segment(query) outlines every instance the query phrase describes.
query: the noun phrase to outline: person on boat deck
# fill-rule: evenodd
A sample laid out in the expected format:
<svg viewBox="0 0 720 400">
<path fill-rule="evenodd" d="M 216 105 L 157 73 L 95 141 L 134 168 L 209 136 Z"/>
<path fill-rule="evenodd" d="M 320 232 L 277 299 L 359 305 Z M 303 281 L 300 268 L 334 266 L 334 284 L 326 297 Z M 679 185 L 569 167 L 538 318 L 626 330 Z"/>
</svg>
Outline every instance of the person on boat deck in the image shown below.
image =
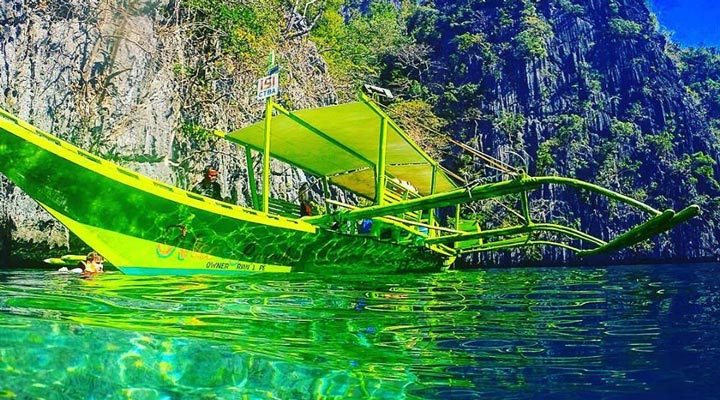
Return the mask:
<svg viewBox="0 0 720 400">
<path fill-rule="evenodd" d="M 223 200 L 221 194 L 221 189 L 220 185 L 217 181 L 218 176 L 219 172 L 214 167 L 207 167 L 204 178 L 196 185 L 192 188 L 192 192 L 208 197 L 212 198 L 216 200 Z"/>
<path fill-rule="evenodd" d="M 307 182 L 303 182 L 300 187 L 299 192 L 300 214 L 301 217 L 306 216 L 311 216 L 313 210 L 310 197 L 310 187 Z"/>
</svg>

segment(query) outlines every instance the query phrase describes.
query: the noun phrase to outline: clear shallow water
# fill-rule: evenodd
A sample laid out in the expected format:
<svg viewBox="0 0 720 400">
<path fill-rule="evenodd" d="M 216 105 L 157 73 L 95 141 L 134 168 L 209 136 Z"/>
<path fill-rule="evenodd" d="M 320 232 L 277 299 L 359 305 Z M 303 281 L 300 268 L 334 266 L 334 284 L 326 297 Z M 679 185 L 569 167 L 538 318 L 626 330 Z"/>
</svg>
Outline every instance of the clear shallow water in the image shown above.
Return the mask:
<svg viewBox="0 0 720 400">
<path fill-rule="evenodd" d="M 213 277 L 131 277 L 112 272 L 90 280 L 42 271 L 0 271 L 0 398 L 183 399 L 279 398 L 482 399 L 497 398 L 606 399 L 720 398 L 720 265 L 679 266 L 486 270 L 437 274 L 369 276 L 322 276 L 305 274 L 249 275 L 243 280 Z"/>
</svg>

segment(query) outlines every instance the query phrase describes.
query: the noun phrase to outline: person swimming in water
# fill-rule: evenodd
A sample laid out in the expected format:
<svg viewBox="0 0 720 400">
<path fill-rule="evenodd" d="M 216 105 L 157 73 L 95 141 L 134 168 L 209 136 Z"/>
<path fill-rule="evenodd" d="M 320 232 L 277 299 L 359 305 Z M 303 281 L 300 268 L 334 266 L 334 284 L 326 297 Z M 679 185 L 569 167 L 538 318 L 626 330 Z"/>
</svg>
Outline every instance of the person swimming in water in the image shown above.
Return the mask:
<svg viewBox="0 0 720 400">
<path fill-rule="evenodd" d="M 86 256 L 85 260 L 78 263 L 77 267 L 70 270 L 66 267 L 63 267 L 58 270 L 58 272 L 67 272 L 80 273 L 88 275 L 100 273 L 104 272 L 104 265 L 103 267 L 104 258 L 96 252 L 92 251 Z"/>
<path fill-rule="evenodd" d="M 100 273 L 104 272 L 104 265 L 103 267 L 104 258 L 96 252 L 93 251 L 87 255 L 86 260 L 78 264 L 78 268 L 79 267 L 83 269 L 83 273 L 90 274 Z"/>
</svg>

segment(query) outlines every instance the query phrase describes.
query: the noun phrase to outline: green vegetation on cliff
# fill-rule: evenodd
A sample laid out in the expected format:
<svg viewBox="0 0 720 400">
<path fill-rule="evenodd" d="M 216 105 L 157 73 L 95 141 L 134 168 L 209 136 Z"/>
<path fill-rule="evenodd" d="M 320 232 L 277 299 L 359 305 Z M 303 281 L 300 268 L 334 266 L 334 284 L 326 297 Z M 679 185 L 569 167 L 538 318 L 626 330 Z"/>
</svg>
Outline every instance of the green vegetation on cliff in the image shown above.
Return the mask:
<svg viewBox="0 0 720 400">
<path fill-rule="evenodd" d="M 469 158 L 448 153 L 447 136 L 461 140 L 532 173 L 573 176 L 603 184 L 663 208 L 698 202 L 706 211 L 707 224 L 696 229 L 686 228 L 660 240 L 666 254 L 688 259 L 709 254 L 709 242 L 720 236 L 719 144 L 720 140 L 720 54 L 712 49 L 674 51 L 657 29 L 657 22 L 641 0 L 609 0 L 587 3 L 574 0 L 494 1 L 473 0 L 421 2 L 374 0 L 328 0 L 324 2 L 291 3 L 278 0 L 260 0 L 243 4 L 204 0 L 187 0 L 182 3 L 194 18 L 205 22 L 195 34 L 216 37 L 225 54 L 259 60 L 277 41 L 312 40 L 326 63 L 340 100 L 349 99 L 362 83 L 374 83 L 391 88 L 398 97 L 388 108 L 418 141 L 427 146 L 450 167 L 468 173 L 468 181 L 488 174 Z M 635 224 L 638 218 L 590 197 L 574 198 L 560 192 L 548 192 L 549 198 L 539 217 L 567 213 L 570 221 L 606 238 Z M 596 215 L 610 213 L 610 225 L 602 224 Z M 561 251 L 551 253 L 557 261 L 566 258 Z M 657 259 L 660 253 L 645 253 Z"/>
<path fill-rule="evenodd" d="M 77 25 L 89 33 L 89 49 L 68 55 L 65 49 L 84 47 L 77 41 L 55 43 L 52 34 L 42 44 L 18 35 L 23 44 L 15 52 L 49 48 L 47 59 L 78 57 L 82 64 L 42 75 L 37 62 L 24 69 L 55 83 L 71 82 L 72 99 L 66 102 L 60 94 L 43 104 L 44 89 L 20 86 L 25 108 L 53 110 L 52 123 L 68 129 L 70 139 L 84 140 L 111 159 L 158 164 L 181 185 L 186 185 L 200 163 L 220 161 L 243 167 L 245 161 L 210 137 L 208 129 L 233 129 L 259 116 L 261 104 L 252 100 L 253 82 L 265 72 L 269 52 L 276 53 L 283 87 L 277 101 L 292 109 L 351 100 L 364 82 L 391 88 L 397 99 L 383 102 L 388 112 L 449 168 L 464 174 L 468 181 L 497 179 L 496 172 L 482 167 L 475 158 L 448 144 L 451 137 L 534 174 L 567 175 L 602 184 L 663 208 L 698 203 L 704 210 L 703 223 L 689 224 L 660 239 L 654 249 L 641 252 L 651 260 L 666 257 L 696 259 L 720 252 L 716 245 L 720 237 L 720 51 L 712 49 L 679 49 L 663 36 L 643 0 L 436 0 L 432 1 L 386 0 L 178 0 L 153 8 L 130 3 L 102 4 L 98 11 L 81 4 L 64 9 L 65 2 L 38 8 L 36 16 L 56 29 Z M 606 238 L 640 221 L 621 208 L 589 196 L 574 196 L 552 188 L 541 193 L 543 200 L 533 216 L 546 221 L 568 214 L 566 222 Z M 166 151 L 156 151 L 154 128 L 131 133 L 148 141 L 135 157 L 130 139 L 121 144 L 115 140 L 138 122 L 133 115 L 144 112 L 146 101 L 169 87 L 166 102 L 157 101 L 146 120 L 165 121 L 174 129 Z M 126 40 L 135 51 L 123 67 L 116 56 L 128 50 L 114 37 L 122 37 L 124 27 L 152 26 L 158 43 L 145 44 L 141 35 Z M 516 217 L 495 204 L 478 204 L 466 213 L 508 224 Z M 140 77 L 140 70 L 150 75 L 166 72 L 171 83 L 165 85 Z M 568 257 L 563 251 L 542 249 L 546 260 L 563 261 Z M 7 34 L 30 31 L 29 22 L 14 17 L 8 20 L 23 26 Z M 4 76 L 8 82 L 35 82 L 28 72 L 21 78 Z M 128 25 L 128 19 L 147 13 L 144 24 Z M 129 102 L 116 93 L 133 92 Z M 518 198 L 508 198 L 506 205 L 517 206 Z M 242 188 L 235 187 L 234 198 L 242 197 Z M 609 223 L 598 215 L 610 215 Z"/>
<path fill-rule="evenodd" d="M 411 7 L 404 3 L 397 9 L 393 4 L 380 1 L 372 1 L 365 12 L 349 7 L 347 0 L 330 0 L 316 26 L 311 32 L 310 38 L 318 45 L 318 49 L 328 64 L 331 75 L 339 86 L 349 86 L 354 89 L 360 85 L 378 76 L 383 66 L 385 57 L 397 54 L 411 41 L 405 34 L 405 19 Z"/>
</svg>

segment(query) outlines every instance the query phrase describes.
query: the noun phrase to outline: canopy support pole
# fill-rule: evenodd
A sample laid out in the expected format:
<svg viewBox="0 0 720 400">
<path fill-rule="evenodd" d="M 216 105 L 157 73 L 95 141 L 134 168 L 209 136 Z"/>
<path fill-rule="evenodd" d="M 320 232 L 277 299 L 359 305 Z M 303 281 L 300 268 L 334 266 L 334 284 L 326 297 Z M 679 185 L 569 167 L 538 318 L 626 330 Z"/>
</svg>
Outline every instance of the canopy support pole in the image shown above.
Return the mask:
<svg viewBox="0 0 720 400">
<path fill-rule="evenodd" d="M 265 110 L 265 128 L 264 139 L 263 162 L 263 174 L 262 197 L 262 210 L 265 214 L 269 212 L 269 202 L 270 180 L 270 156 L 271 134 L 271 126 L 273 106 L 273 100 L 267 100 Z"/>
<path fill-rule="evenodd" d="M 386 168 L 386 151 L 387 137 L 388 119 L 383 117 L 381 120 L 381 124 L 378 154 L 378 161 L 376 165 L 375 172 L 376 181 L 375 200 L 375 205 L 382 205 L 385 203 L 384 198 L 385 190 Z"/>
<path fill-rule="evenodd" d="M 252 152 L 251 148 L 247 145 L 245 145 L 245 152 L 247 168 L 248 173 L 247 171 L 250 192 L 251 196 L 251 208 L 257 210 L 259 209 L 259 202 L 257 190 L 257 184 L 255 180 L 254 169 L 254 165 L 252 156 Z"/>
<path fill-rule="evenodd" d="M 458 203 L 455 207 L 455 229 L 460 230 L 460 223 L 461 209 L 461 205 L 459 204 Z"/>
<path fill-rule="evenodd" d="M 430 193 L 431 195 L 435 194 L 436 186 L 436 180 L 437 166 L 433 164 L 432 169 L 431 188 Z M 429 209 L 428 224 L 434 227 L 435 223 L 435 214 L 436 208 Z M 430 237 L 434 237 L 435 235 L 433 231 L 429 231 Z"/>
<path fill-rule="evenodd" d="M 426 160 L 431 164 L 437 164 L 437 162 L 432 158 L 409 137 L 385 112 L 381 110 L 379 106 L 366 95 L 362 91 L 359 95 L 359 100 L 365 104 L 382 119 L 386 120 L 393 129 L 414 149 Z"/>
<path fill-rule="evenodd" d="M 331 199 L 330 198 L 331 194 L 329 186 L 329 180 L 327 176 L 323 176 L 322 179 L 322 183 L 324 196 L 324 200 L 326 209 L 326 214 L 332 213 L 331 212 L 331 204 L 327 201 Z"/>
</svg>

